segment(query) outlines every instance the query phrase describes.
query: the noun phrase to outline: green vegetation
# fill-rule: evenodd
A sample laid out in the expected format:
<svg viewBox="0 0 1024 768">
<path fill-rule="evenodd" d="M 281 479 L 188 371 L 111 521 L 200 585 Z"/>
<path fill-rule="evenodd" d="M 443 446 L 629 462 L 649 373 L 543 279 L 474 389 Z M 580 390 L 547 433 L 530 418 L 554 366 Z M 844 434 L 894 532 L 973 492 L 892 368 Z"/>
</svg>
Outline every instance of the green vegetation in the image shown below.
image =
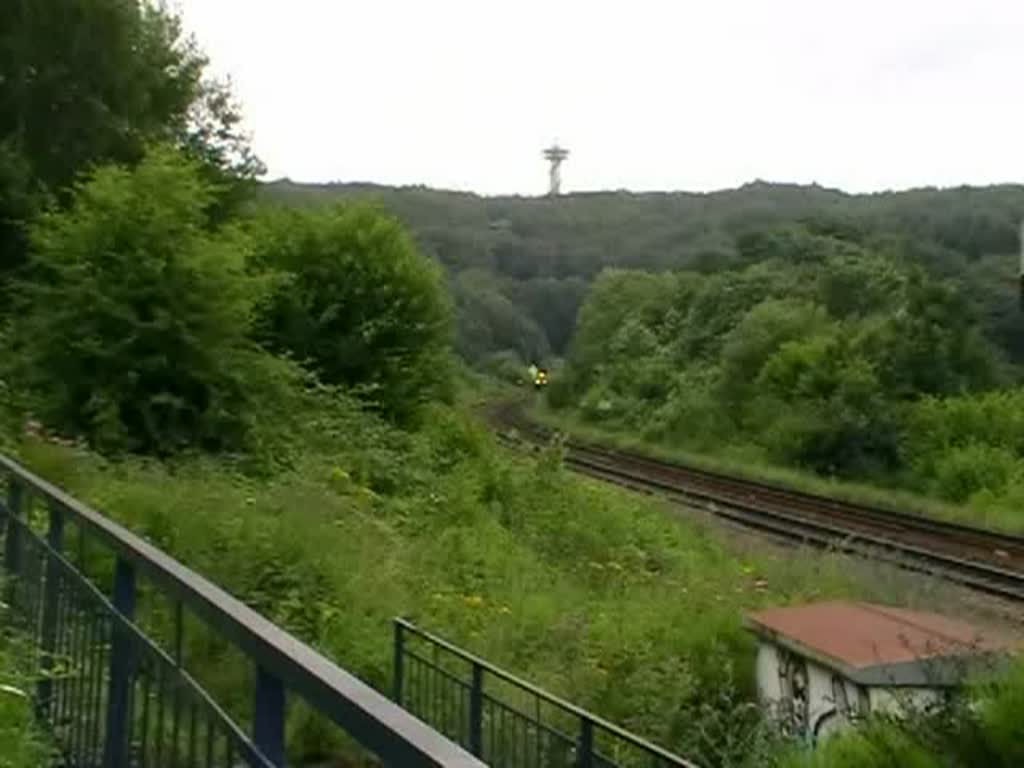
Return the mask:
<svg viewBox="0 0 1024 768">
<path fill-rule="evenodd" d="M 11 629 L 7 606 L 0 604 L 0 694 L 0 768 L 40 768 L 49 764 L 52 754 L 52 747 L 35 721 L 30 695 L 34 681 L 28 670 L 26 659 L 30 657 L 24 652 L 19 636 Z"/>
<path fill-rule="evenodd" d="M 237 448 L 247 436 L 244 422 L 247 404 L 266 393 L 268 377 L 253 377 L 259 353 L 248 337 L 250 322 L 264 280 L 247 272 L 245 243 L 231 232 L 211 233 L 207 228 L 212 191 L 195 164 L 166 148 L 151 151 L 137 168 L 103 167 L 71 191 L 68 208 L 44 214 L 32 228 L 28 279 L 18 282 L 18 302 L 23 308 L 12 324 L 12 340 L 19 363 L 14 378 L 32 398 L 31 407 L 53 430 L 85 438 L 102 450 L 125 449 L 164 454 L 192 445 L 211 448 Z"/>
<path fill-rule="evenodd" d="M 102 163 L 136 163 L 150 142 L 171 142 L 197 160 L 216 189 L 215 209 L 226 213 L 236 205 L 261 168 L 239 129 L 239 115 L 225 86 L 207 75 L 205 57 L 182 31 L 181 22 L 156 3 L 113 0 L 14 0 L 5 4 L 0 32 L 0 129 L 0 282 L 6 281 L 11 271 L 23 264 L 27 251 L 26 223 L 56 197 L 59 201 L 78 175 Z"/>
<path fill-rule="evenodd" d="M 364 184 L 303 185 L 283 180 L 264 187 L 264 198 L 299 206 L 322 205 L 350 199 L 376 199 L 411 229 L 425 252 L 440 261 L 449 273 L 459 311 L 459 350 L 475 363 L 501 351 L 513 351 L 526 361 L 549 350 L 557 357 L 567 353 L 577 310 L 590 283 L 607 267 L 654 271 L 681 270 L 710 274 L 761 258 L 757 251 L 773 248 L 786 260 L 800 258 L 800 245 L 777 233 L 799 222 L 845 241 L 863 239 L 874 249 L 901 251 L 905 260 L 935 277 L 955 279 L 982 332 L 1014 362 L 1024 361 L 1024 318 L 1018 310 L 1016 277 L 1018 226 L 1024 206 L 1024 187 L 1017 185 L 854 195 L 819 187 L 756 182 L 737 189 L 704 194 L 603 192 L 573 194 L 554 199 L 479 196 L 417 187 L 396 188 Z"/>
<path fill-rule="evenodd" d="M 392 426 L 361 409 L 355 401 L 338 396 L 307 412 L 301 436 L 308 446 L 299 466 L 263 479 L 232 471 L 221 461 L 200 457 L 162 465 L 135 459 L 108 461 L 91 452 L 33 440 L 23 444 L 21 457 L 45 476 L 59 479 L 71 492 L 105 510 L 315 645 L 373 684 L 386 689 L 390 680 L 390 618 L 402 614 L 608 717 L 710 765 L 740 765 L 749 743 L 771 737 L 753 707 L 752 640 L 740 626 L 741 611 L 777 601 L 872 593 L 846 576 L 842 558 L 810 555 L 795 566 L 789 558 L 732 556 L 700 526 L 672 518 L 662 505 L 567 475 L 554 449 L 539 461 L 510 457 L 477 422 L 446 407 L 433 407 L 416 433 Z M 198 636 L 189 650 L 189 665 L 227 684 L 241 671 L 223 665 Z M 299 713 L 293 723 L 297 749 L 316 753 L 328 749 Z"/>
<path fill-rule="evenodd" d="M 742 462 L 790 467 L 824 476 L 888 486 L 980 509 L 960 514 L 1023 530 L 1024 519 L 1014 511 L 1024 470 L 1015 369 L 985 336 L 975 316 L 953 282 L 932 277 L 898 250 L 886 250 L 862 238 L 791 226 L 744 241 L 744 263 L 718 273 L 607 271 L 597 279 L 582 309 L 567 368 L 548 394 L 553 407 L 572 406 L 586 424 L 689 451 L 742 458 Z"/>
<path fill-rule="evenodd" d="M 966 696 L 937 710 L 913 713 L 908 721 L 874 720 L 858 729 L 830 740 L 815 751 L 797 751 L 781 761 L 781 768 L 887 768 L 891 766 L 907 766 L 913 768 L 950 768 L 957 766 L 1008 768 L 1020 765 L 1024 757 L 1024 740 L 1020 733 L 1020 715 L 1024 706 L 1024 664 L 1017 663 L 1006 680 L 976 682 Z"/>
<path fill-rule="evenodd" d="M 261 309 L 256 335 L 272 349 L 307 363 L 324 383 L 357 388 L 382 411 L 394 415 L 408 415 L 422 404 L 451 394 L 452 366 L 449 359 L 450 306 L 438 269 L 417 252 L 410 237 L 397 221 L 369 207 L 347 207 L 318 212 L 274 212 L 253 225 L 256 248 L 253 264 L 278 272 L 282 276 Z"/>
<path fill-rule="evenodd" d="M 501 449 L 457 395 L 465 377 L 452 355 L 454 348 L 511 382 L 524 360 L 564 353 L 582 304 L 568 369 L 552 385 L 552 401 L 576 405 L 585 420 L 701 448 L 746 441 L 758 456 L 845 476 L 878 478 L 999 505 L 1024 489 L 1010 410 L 1017 404 L 1002 357 L 1014 358 L 1006 317 L 973 319 L 972 304 L 936 276 L 1003 250 L 1015 188 L 968 195 L 955 211 L 979 208 L 968 241 L 933 215 L 930 245 L 896 247 L 891 232 L 946 197 L 926 194 L 892 220 L 904 197 L 870 202 L 820 190 L 756 187 L 715 196 L 583 196 L 556 201 L 488 201 L 421 190 L 383 194 L 383 208 L 342 200 L 316 211 L 281 211 L 247 198 L 258 164 L 240 133 L 230 94 L 205 76 L 205 60 L 164 6 L 120 0 L 18 1 L 0 34 L 0 93 L 0 341 L 0 444 L 44 476 L 119 519 L 380 688 L 390 681 L 390 618 L 402 614 L 708 767 L 771 765 L 786 745 L 755 704 L 751 638 L 740 626 L 742 611 L 772 603 L 845 595 L 894 600 L 892 585 L 858 581 L 838 555 L 743 555 L 727 550 L 713 533 L 659 503 L 566 474 L 557 445 L 530 459 Z M 236 710 L 248 707 L 247 670 L 206 632 L 187 632 L 186 665 Z M 1020 702 L 1014 687 L 956 723 L 978 723 L 999 755 L 1017 755 L 1011 727 Z M 336 756 L 349 748 L 304 709 L 290 711 L 293 758 Z M 870 236 L 854 224 L 768 230 L 764 225 L 833 207 L 856 220 L 881 221 Z M 0 759 L 41 747 L 28 728 L 0 732 Z M 2 722 L 28 726 L 24 700 L 0 698 Z M 678 273 L 598 272 L 611 265 L 693 268 Z M 310 191 L 279 184 L 271 193 L 302 202 Z M 0 676 L 13 675 L 7 645 L 1 645 Z M 149 606 L 142 619 L 160 625 L 161 612 Z M 433 256 L 449 269 L 448 291 Z"/>
</svg>

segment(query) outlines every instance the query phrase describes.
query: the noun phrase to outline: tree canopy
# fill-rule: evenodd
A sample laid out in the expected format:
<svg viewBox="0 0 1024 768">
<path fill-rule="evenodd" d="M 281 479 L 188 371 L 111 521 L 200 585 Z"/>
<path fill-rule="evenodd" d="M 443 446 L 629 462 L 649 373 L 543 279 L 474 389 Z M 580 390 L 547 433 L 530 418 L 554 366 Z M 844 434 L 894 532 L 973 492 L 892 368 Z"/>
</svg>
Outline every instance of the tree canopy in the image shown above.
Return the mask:
<svg viewBox="0 0 1024 768">
<path fill-rule="evenodd" d="M 14 323 L 18 380 L 32 395 L 37 415 L 58 432 L 82 436 L 103 449 L 167 453 L 192 445 L 210 448 L 238 447 L 244 438 L 246 405 L 267 382 L 254 377 L 256 348 L 249 338 L 252 311 L 261 296 L 263 280 L 246 270 L 247 243 L 234 232 L 209 233 L 209 208 L 215 194 L 196 163 L 170 148 L 154 148 L 134 169 L 104 166 L 72 189 L 68 207 L 42 215 L 32 227 L 28 278 L 18 285 L 22 309 Z"/>
<path fill-rule="evenodd" d="M 183 33 L 180 20 L 163 6 L 144 0 L 8 0 L 0 11 L 0 269 L 8 270 L 24 261 L 26 222 L 45 202 L 45 195 L 57 195 L 61 201 L 77 176 L 105 163 L 130 165 L 140 161 L 149 143 L 166 142 L 185 149 L 199 162 L 212 185 L 213 201 L 223 207 L 235 204 L 244 185 L 262 170 L 239 126 L 239 114 L 225 85 L 206 76 L 207 61 L 194 42 Z"/>
<path fill-rule="evenodd" d="M 836 315 L 868 312 L 887 296 L 899 263 L 918 264 L 928 275 L 955 280 L 962 299 L 979 318 L 981 333 L 1001 347 L 1012 360 L 1024 362 L 1024 316 L 1018 311 L 1016 282 L 1019 222 L 1024 214 L 1024 185 L 1006 185 L 980 188 L 926 189 L 855 196 L 820 187 L 755 182 L 737 189 L 703 194 L 606 192 L 578 193 L 556 198 L 489 197 L 417 187 L 396 188 L 363 184 L 302 185 L 282 180 L 264 187 L 265 197 L 301 206 L 355 198 L 374 198 L 411 228 L 424 251 L 440 260 L 453 278 L 467 269 L 491 274 L 490 286 L 508 299 L 521 327 L 529 320 L 543 331 L 553 355 L 564 356 L 575 324 L 575 312 L 588 285 L 606 268 L 692 271 L 707 274 L 777 259 L 788 262 L 828 261 L 832 269 L 814 271 L 826 283 L 822 299 Z M 485 310 L 465 301 L 460 304 L 460 326 L 466 333 L 487 325 Z M 475 361 L 503 348 L 484 348 L 478 335 L 461 345 Z M 875 281 L 863 282 L 849 271 L 864 270 L 875 275 Z M 506 344 L 503 334 L 490 334 L 494 345 Z M 873 261 L 862 258 L 864 248 L 873 253 Z"/>
<path fill-rule="evenodd" d="M 282 211 L 269 214 L 254 227 L 255 265 L 279 272 L 281 279 L 260 310 L 258 336 L 272 349 L 308 364 L 324 382 L 356 388 L 387 413 L 405 417 L 422 403 L 442 395 L 450 385 L 449 349 L 452 311 L 439 267 L 421 256 L 407 232 L 394 218 L 364 204 L 314 211 Z"/>
<path fill-rule="evenodd" d="M 763 233 L 734 268 L 714 273 L 610 270 L 598 277 L 581 310 L 565 376 L 581 409 L 590 417 L 666 439 L 700 443 L 740 440 L 756 443 L 777 461 L 805 466 L 823 473 L 865 476 L 903 466 L 898 426 L 912 404 L 924 396 L 953 396 L 988 390 L 1000 382 L 1003 372 L 999 351 L 983 338 L 970 307 L 951 283 L 929 275 L 922 268 L 843 237 L 821 235 L 787 225 L 782 231 Z"/>
</svg>

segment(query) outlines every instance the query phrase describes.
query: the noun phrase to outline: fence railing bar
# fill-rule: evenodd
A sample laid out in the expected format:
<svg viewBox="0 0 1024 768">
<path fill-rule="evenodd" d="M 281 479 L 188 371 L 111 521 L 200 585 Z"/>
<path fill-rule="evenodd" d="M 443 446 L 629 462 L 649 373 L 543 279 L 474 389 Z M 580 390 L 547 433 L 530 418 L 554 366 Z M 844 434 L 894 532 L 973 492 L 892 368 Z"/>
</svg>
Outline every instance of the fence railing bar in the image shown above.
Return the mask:
<svg viewBox="0 0 1024 768">
<path fill-rule="evenodd" d="M 0 468 L 10 476 L 12 489 L 24 485 L 63 507 L 69 518 L 151 579 L 173 598 L 182 600 L 191 610 L 261 666 L 279 678 L 285 686 L 307 700 L 359 742 L 387 762 L 405 766 L 482 766 L 478 759 L 390 701 L 389 699 L 284 631 L 217 586 L 203 578 L 140 537 L 108 519 L 5 456 L 0 456 Z"/>
<path fill-rule="evenodd" d="M 462 679 L 458 675 L 431 661 L 418 654 L 415 651 L 407 650 L 405 652 L 406 659 L 412 659 L 425 668 L 438 673 L 450 682 L 461 687 L 465 690 L 471 690 L 471 682 Z"/>
<path fill-rule="evenodd" d="M 695 764 L 676 755 L 653 743 L 540 688 L 535 685 L 452 643 L 441 637 L 420 628 L 404 618 L 395 618 L 395 624 L 402 629 L 405 655 L 432 667 L 440 667 L 440 663 L 427 661 L 410 650 L 410 638 L 418 638 L 431 644 L 435 650 L 440 648 L 471 666 L 494 677 L 579 720 L 581 727 L 581 734 L 575 737 L 562 734 L 509 704 L 487 693 L 483 693 L 483 700 L 511 713 L 529 722 L 537 722 L 538 727 L 550 730 L 574 744 L 580 744 L 584 735 L 593 746 L 596 731 L 616 738 L 669 765 L 681 768 L 698 768 Z M 592 758 L 600 759 L 595 751 Z M 494 733 L 489 733 L 493 744 Z M 460 685 L 465 685 L 465 681 L 459 680 Z"/>
</svg>

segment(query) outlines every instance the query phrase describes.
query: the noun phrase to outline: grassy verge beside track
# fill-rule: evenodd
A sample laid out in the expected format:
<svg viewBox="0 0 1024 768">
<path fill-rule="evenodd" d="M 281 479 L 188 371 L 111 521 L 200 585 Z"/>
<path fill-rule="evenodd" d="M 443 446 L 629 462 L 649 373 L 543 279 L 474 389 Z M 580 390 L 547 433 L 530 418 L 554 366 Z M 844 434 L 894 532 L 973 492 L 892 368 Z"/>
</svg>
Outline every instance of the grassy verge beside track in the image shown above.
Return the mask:
<svg viewBox="0 0 1024 768">
<path fill-rule="evenodd" d="M 766 463 L 761 457 L 737 447 L 725 448 L 715 454 L 699 453 L 646 441 L 636 435 L 590 424 L 568 411 L 555 411 L 539 400 L 533 400 L 527 410 L 528 415 L 540 424 L 563 431 L 583 441 L 706 470 L 773 484 L 799 491 L 827 496 L 855 503 L 889 508 L 910 513 L 1016 533 L 1024 533 L 1024 518 L 1002 514 L 998 510 L 956 505 L 905 491 L 821 477 L 810 473 Z"/>
</svg>

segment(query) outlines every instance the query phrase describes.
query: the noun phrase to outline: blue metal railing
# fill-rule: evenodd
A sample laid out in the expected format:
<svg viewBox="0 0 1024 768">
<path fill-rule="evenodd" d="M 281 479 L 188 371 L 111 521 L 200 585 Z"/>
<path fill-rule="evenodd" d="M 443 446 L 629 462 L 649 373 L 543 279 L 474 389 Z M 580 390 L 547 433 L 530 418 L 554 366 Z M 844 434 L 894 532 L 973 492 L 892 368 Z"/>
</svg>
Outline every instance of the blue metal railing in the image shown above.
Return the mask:
<svg viewBox="0 0 1024 768">
<path fill-rule="evenodd" d="M 698 768 L 694 764 L 576 706 L 557 697 L 402 619 L 396 619 L 394 626 L 394 700 L 493 767 L 526 768 Z"/>
<path fill-rule="evenodd" d="M 67 768 L 113 768 L 246 765 L 267 768 L 284 765 L 286 696 L 296 695 L 389 766 L 483 766 L 471 754 L 208 581 L 138 537 L 1 455 L 0 478 L 6 479 L 7 499 L 0 506 L 4 535 L 5 598 L 41 672 L 34 698 L 39 714 L 49 727 Z M 224 707 L 182 664 L 181 645 L 185 610 L 198 617 L 252 666 L 254 681 L 247 728 L 239 724 L 240 716 Z M 142 628 L 139 603 L 142 584 L 173 605 L 173 641 L 164 644 Z M 89 552 L 106 552 L 110 567 L 98 575 L 89 571 Z M 70 531 L 77 533 L 77 546 L 66 547 Z"/>
</svg>

